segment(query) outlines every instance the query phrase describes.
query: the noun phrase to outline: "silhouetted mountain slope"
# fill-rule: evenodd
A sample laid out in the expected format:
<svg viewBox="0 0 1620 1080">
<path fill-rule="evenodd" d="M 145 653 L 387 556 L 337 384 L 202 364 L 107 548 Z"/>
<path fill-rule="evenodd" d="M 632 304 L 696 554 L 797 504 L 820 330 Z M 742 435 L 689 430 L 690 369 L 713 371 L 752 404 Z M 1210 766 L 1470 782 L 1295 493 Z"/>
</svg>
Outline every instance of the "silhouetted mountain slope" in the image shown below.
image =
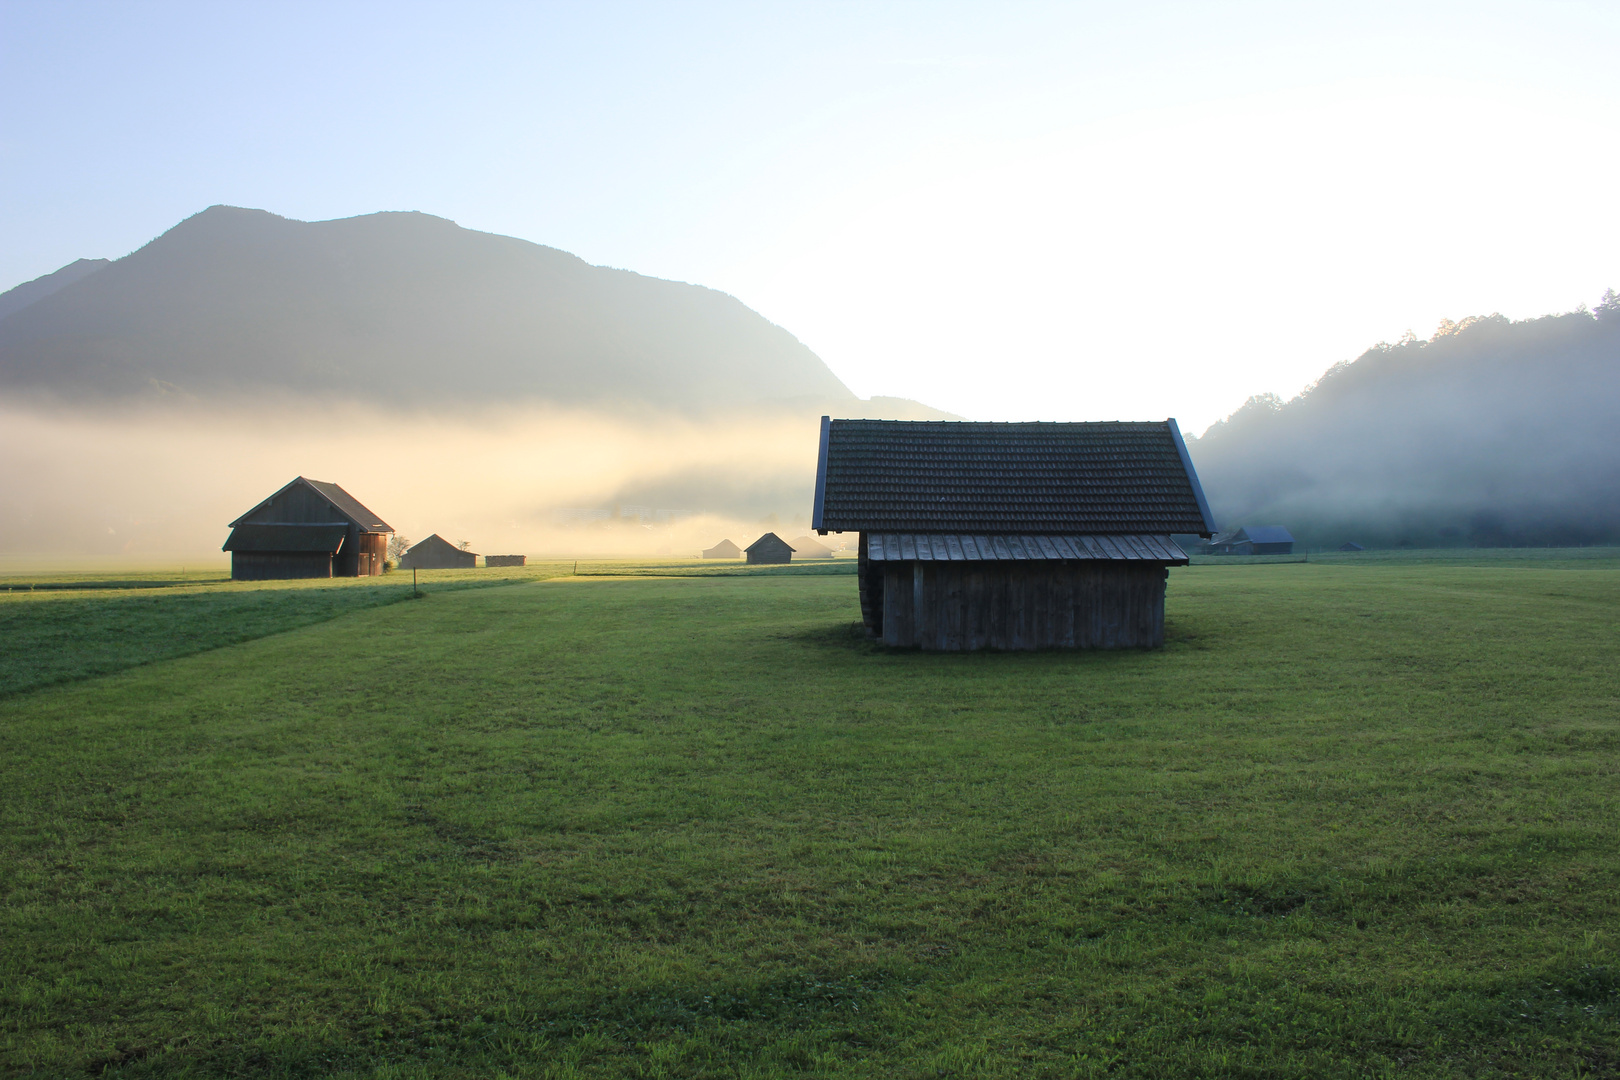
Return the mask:
<svg viewBox="0 0 1620 1080">
<path fill-rule="evenodd" d="M 1432 339 L 1377 347 L 1327 373 L 1312 389 L 1286 404 L 1272 397 L 1256 398 L 1189 446 L 1222 529 L 1247 524 L 1285 524 L 1307 544 L 1336 546 L 1346 540 L 1381 545 L 1475 544 L 1479 545 L 1620 542 L 1620 303 L 1611 292 L 1599 309 L 1512 323 L 1499 315 L 1444 324 Z"/>
<path fill-rule="evenodd" d="M 52 273 L 22 284 L 0 295 L 0 320 L 109 265 L 111 261 L 104 259 L 80 259 Z"/>
<path fill-rule="evenodd" d="M 297 222 L 262 211 L 216 206 L 188 219 L 132 254 L 32 301 L 0 322 L 0 387 L 78 399 L 123 397 L 160 390 L 204 397 L 249 395 L 268 390 L 400 403 L 440 403 L 542 399 L 562 402 L 627 401 L 690 409 L 801 399 L 835 405 L 856 400 L 819 358 L 787 332 L 722 292 L 587 264 L 571 254 L 511 238 L 463 229 L 449 221 L 419 213 L 385 213 L 321 222 Z"/>
</svg>

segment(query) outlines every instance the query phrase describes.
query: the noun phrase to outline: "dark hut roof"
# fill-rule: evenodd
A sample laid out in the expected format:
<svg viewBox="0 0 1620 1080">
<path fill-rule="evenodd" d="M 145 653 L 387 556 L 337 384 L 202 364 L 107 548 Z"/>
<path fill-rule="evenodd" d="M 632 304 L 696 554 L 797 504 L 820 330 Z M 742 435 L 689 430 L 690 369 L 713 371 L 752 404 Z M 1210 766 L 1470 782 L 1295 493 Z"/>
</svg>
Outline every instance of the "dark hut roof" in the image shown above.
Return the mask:
<svg viewBox="0 0 1620 1080">
<path fill-rule="evenodd" d="M 340 549 L 348 530 L 347 524 L 244 524 L 235 526 L 221 550 L 237 552 L 301 552 L 334 554 Z"/>
<path fill-rule="evenodd" d="M 433 552 L 452 552 L 458 554 L 476 556 L 477 553 L 467 551 L 448 541 L 435 533 L 414 544 L 404 554 L 408 556 L 412 553 L 419 552 L 424 555 Z"/>
<path fill-rule="evenodd" d="M 824 417 L 812 527 L 820 531 L 871 531 L 1009 534 L 1212 534 L 1215 525 L 1176 422 L 1038 423 L 834 420 Z"/>
<path fill-rule="evenodd" d="M 313 490 L 364 532 L 393 532 L 392 527 L 348 493 L 339 484 L 312 480 L 299 476 L 231 523 L 233 528 L 249 518 L 284 492 L 296 485 L 304 485 Z"/>
<path fill-rule="evenodd" d="M 1187 554 L 1166 535 L 1128 534 L 1094 535 L 983 535 L 927 533 L 869 533 L 868 556 L 872 562 L 893 561 L 1140 561 L 1178 565 L 1187 564 Z"/>
<path fill-rule="evenodd" d="M 795 550 L 777 535 L 773 532 L 767 532 L 743 550 L 751 552 L 758 548 Z"/>
</svg>

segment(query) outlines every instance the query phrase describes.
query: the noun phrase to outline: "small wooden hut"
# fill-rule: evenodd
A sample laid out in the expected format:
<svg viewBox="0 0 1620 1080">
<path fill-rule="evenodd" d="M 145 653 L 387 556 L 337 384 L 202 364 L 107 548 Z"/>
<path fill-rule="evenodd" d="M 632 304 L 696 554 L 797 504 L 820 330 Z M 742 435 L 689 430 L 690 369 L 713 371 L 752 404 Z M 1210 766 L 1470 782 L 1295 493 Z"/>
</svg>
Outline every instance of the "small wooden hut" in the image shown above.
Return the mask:
<svg viewBox="0 0 1620 1080">
<path fill-rule="evenodd" d="M 245 580 L 322 577 L 374 576 L 383 573 L 391 527 L 337 484 L 298 477 L 233 522 L 223 549 L 232 553 L 232 579 Z"/>
<path fill-rule="evenodd" d="M 801 558 L 832 559 L 834 554 L 831 548 L 808 536 L 804 536 L 794 539 L 791 543 L 795 556 Z"/>
<path fill-rule="evenodd" d="M 734 543 L 728 539 L 724 539 L 713 547 L 701 551 L 702 558 L 709 559 L 735 559 L 743 557 L 743 550 Z"/>
<path fill-rule="evenodd" d="M 472 568 L 476 566 L 477 553 L 463 550 L 445 540 L 436 533 L 414 545 L 402 555 L 399 564 L 402 569 L 441 569 Z"/>
<path fill-rule="evenodd" d="M 791 561 L 794 549 L 773 532 L 767 532 L 745 549 L 748 564 L 785 564 Z"/>
<path fill-rule="evenodd" d="M 1291 554 L 1295 541 L 1286 528 L 1279 526 L 1247 526 L 1232 534 L 1222 546 L 1221 554 L 1248 555 L 1282 555 Z"/>
<path fill-rule="evenodd" d="M 1348 541 L 1339 546 L 1338 550 L 1342 552 L 1357 552 L 1365 550 L 1364 546 L 1356 542 Z"/>
<path fill-rule="evenodd" d="M 995 423 L 834 420 L 823 417 L 812 526 L 818 533 L 859 531 L 858 589 L 867 633 L 890 645 L 939 650 L 1161 647 L 1167 567 L 1189 561 L 1169 534 L 1213 535 L 1214 521 L 1176 423 Z"/>
</svg>

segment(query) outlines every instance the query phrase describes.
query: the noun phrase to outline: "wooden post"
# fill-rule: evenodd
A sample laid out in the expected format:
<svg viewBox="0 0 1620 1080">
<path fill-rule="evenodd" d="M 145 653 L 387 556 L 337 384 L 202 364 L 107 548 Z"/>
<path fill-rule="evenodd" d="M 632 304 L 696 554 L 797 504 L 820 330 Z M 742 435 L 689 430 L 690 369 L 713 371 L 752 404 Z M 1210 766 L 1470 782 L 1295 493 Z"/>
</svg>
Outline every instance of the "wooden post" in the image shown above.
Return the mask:
<svg viewBox="0 0 1620 1080">
<path fill-rule="evenodd" d="M 419 591 L 417 585 L 417 567 L 412 567 L 413 579 L 413 597 L 419 597 Z"/>
</svg>

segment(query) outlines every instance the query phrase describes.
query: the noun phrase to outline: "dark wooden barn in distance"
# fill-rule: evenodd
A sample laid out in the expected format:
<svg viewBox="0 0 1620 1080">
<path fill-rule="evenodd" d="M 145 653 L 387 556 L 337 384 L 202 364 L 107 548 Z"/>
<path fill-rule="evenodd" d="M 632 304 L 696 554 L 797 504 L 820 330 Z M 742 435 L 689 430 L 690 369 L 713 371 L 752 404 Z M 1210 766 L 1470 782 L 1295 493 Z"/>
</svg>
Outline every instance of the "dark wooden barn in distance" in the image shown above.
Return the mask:
<svg viewBox="0 0 1620 1080">
<path fill-rule="evenodd" d="M 1129 423 L 1000 423 L 833 420 L 823 417 L 812 526 L 818 533 L 859 531 L 858 584 L 866 630 L 886 644 L 936 650 L 1159 647 L 1163 645 L 1166 568 L 1189 562 L 1170 533 L 1214 534 L 1213 520 L 1176 421 Z"/>
<path fill-rule="evenodd" d="M 1291 555 L 1295 540 L 1286 528 L 1279 526 L 1249 526 L 1229 535 L 1214 537 L 1208 546 L 1208 553 L 1219 555 Z"/>
<path fill-rule="evenodd" d="M 399 564 L 402 569 L 437 569 L 472 568 L 476 566 L 477 553 L 463 550 L 445 540 L 437 534 L 433 534 L 415 544 L 402 555 Z"/>
<path fill-rule="evenodd" d="M 794 549 L 773 532 L 767 532 L 745 549 L 748 564 L 785 564 L 791 561 Z"/>
<path fill-rule="evenodd" d="M 337 484 L 298 477 L 229 525 L 232 530 L 222 549 L 232 553 L 232 578 L 239 580 L 373 576 L 383 573 L 391 527 Z"/>
</svg>

